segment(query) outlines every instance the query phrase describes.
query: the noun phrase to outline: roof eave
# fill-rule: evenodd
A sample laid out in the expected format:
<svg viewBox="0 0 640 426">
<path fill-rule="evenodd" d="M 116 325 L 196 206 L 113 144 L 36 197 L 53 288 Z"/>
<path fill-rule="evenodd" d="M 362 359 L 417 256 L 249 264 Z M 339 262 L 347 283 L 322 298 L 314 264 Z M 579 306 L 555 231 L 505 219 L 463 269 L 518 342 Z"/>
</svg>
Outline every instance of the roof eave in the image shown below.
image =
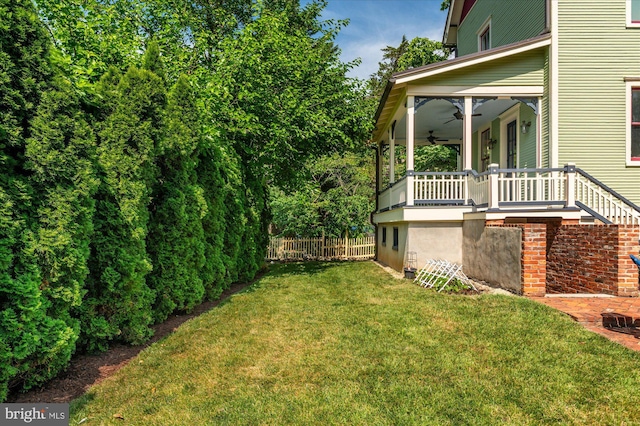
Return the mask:
<svg viewBox="0 0 640 426">
<path fill-rule="evenodd" d="M 483 51 L 466 55 L 440 62 L 419 67 L 393 74 L 392 78 L 394 82 L 403 83 L 414 79 L 410 77 L 422 78 L 422 74 L 431 74 L 440 70 L 443 71 L 453 66 L 465 66 L 464 64 L 475 61 L 489 61 L 494 59 L 499 56 L 504 56 L 517 53 L 523 50 L 535 49 L 541 46 L 548 45 L 550 41 L 550 34 L 546 33 L 529 39 Z"/>
<path fill-rule="evenodd" d="M 374 121 L 374 123 L 377 124 L 379 118 L 390 93 L 395 83 L 395 80 L 396 79 L 392 78 L 388 81 L 382 96 L 375 114 Z"/>
</svg>

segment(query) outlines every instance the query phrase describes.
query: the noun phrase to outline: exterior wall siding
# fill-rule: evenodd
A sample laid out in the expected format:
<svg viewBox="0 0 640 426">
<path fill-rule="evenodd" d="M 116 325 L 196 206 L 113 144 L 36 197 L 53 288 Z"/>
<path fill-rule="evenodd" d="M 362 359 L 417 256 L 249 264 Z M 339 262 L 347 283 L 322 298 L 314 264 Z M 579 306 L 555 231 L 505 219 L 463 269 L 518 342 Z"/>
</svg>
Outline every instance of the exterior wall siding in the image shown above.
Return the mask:
<svg viewBox="0 0 640 426">
<path fill-rule="evenodd" d="M 541 127 L 541 167 L 550 167 L 549 154 L 550 126 L 550 115 L 549 110 L 550 98 L 549 100 L 550 92 L 550 71 L 549 62 L 550 58 L 549 49 L 546 48 L 544 60 L 543 76 L 544 86 L 544 92 L 540 107 Z"/>
<path fill-rule="evenodd" d="M 433 76 L 422 82 L 418 80 L 415 84 L 425 84 L 437 86 L 518 86 L 533 85 L 542 86 L 544 82 L 544 49 L 539 49 L 496 60 L 487 63 L 448 72 L 438 76 Z"/>
<path fill-rule="evenodd" d="M 640 167 L 626 167 L 626 94 L 624 77 L 640 77 L 640 28 L 626 28 L 626 0 L 563 0 L 558 3 L 558 37 L 559 109 L 558 127 L 559 165 L 572 162 L 623 195 L 636 203 L 640 203 Z"/>
<path fill-rule="evenodd" d="M 520 151 L 519 156 L 519 162 L 518 167 L 523 168 L 536 168 L 536 116 L 531 108 L 523 104 L 520 107 L 520 114 L 518 122 L 517 132 L 519 133 L 519 147 Z M 532 122 L 526 134 L 521 133 L 521 128 L 522 121 Z"/>
<path fill-rule="evenodd" d="M 384 223 L 379 225 L 377 248 L 377 258 L 381 263 L 385 264 L 394 269 L 400 271 L 403 269 L 408 227 L 408 223 Z M 398 246 L 396 250 L 393 249 L 393 231 L 394 227 L 398 227 L 398 238 L 399 236 Z M 383 227 L 387 227 L 386 236 L 386 244 L 383 245 L 382 241 Z"/>
<path fill-rule="evenodd" d="M 491 46 L 496 47 L 531 38 L 540 34 L 545 29 L 545 20 L 546 0 L 478 0 L 458 28 L 458 52 L 460 56 L 478 51 L 478 31 L 490 16 L 491 18 Z"/>
</svg>

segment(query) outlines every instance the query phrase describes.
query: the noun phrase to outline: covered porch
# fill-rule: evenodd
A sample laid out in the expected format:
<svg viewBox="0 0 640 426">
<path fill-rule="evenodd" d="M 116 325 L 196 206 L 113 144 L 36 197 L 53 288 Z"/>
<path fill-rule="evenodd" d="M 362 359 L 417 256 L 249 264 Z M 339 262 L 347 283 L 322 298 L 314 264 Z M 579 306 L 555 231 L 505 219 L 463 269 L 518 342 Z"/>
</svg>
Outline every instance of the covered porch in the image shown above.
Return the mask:
<svg viewBox="0 0 640 426">
<path fill-rule="evenodd" d="M 377 227 L 376 259 L 401 271 L 410 252 L 420 265 L 427 259 L 442 259 L 461 264 L 477 277 L 496 282 L 517 283 L 513 291 L 530 294 L 546 291 L 546 273 L 543 269 L 548 250 L 565 250 L 564 242 L 577 247 L 590 246 L 604 232 L 610 240 L 625 241 L 625 247 L 637 244 L 640 208 L 573 164 L 558 165 L 557 144 L 550 136 L 550 102 L 548 33 L 528 40 L 396 74 L 390 81 L 379 104 L 373 138 L 376 150 L 377 180 L 377 204 L 371 220 Z M 608 290 L 616 294 L 637 295 L 637 272 L 628 263 L 611 266 L 620 273 L 609 280 L 613 283 L 629 274 L 631 282 Z M 606 252 L 602 259 L 623 259 L 625 254 Z M 594 223 L 609 224 L 609 227 L 582 227 Z M 549 272 L 563 268 L 550 262 Z M 446 161 L 432 161 L 435 152 Z M 482 277 L 488 271 L 499 275 Z"/>
<path fill-rule="evenodd" d="M 481 208 L 498 209 L 511 202 L 548 202 L 572 208 L 571 200 L 566 200 L 564 188 L 564 169 L 547 169 L 551 163 L 548 130 L 548 95 L 544 90 L 549 37 L 545 35 L 511 45 L 399 73 L 389 83 L 378 107 L 374 137 L 376 144 L 378 201 L 376 216 L 395 209 L 420 208 L 424 210 L 421 214 L 437 219 L 444 208 L 460 220 L 460 214 Z M 434 162 L 429 160 L 434 153 L 451 161 Z"/>
</svg>

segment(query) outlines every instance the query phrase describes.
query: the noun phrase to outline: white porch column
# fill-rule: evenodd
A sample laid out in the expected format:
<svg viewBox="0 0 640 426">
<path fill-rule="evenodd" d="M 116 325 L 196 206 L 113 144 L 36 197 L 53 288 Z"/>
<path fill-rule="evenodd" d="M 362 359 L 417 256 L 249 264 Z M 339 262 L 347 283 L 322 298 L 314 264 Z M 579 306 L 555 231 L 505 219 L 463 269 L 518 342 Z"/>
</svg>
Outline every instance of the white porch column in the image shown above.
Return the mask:
<svg viewBox="0 0 640 426">
<path fill-rule="evenodd" d="M 541 116 L 542 100 L 539 96 L 538 101 L 538 106 L 536 116 L 536 168 L 542 168 L 542 136 L 541 138 L 542 130 L 542 121 Z"/>
<path fill-rule="evenodd" d="M 472 133 L 472 124 L 473 106 L 471 97 L 464 97 L 464 111 L 463 124 L 464 128 L 463 135 L 463 170 L 472 169 L 472 140 L 473 142 Z"/>
<path fill-rule="evenodd" d="M 499 177 L 498 170 L 499 166 L 496 162 L 489 165 L 489 187 L 488 208 L 491 210 L 499 210 Z"/>
<path fill-rule="evenodd" d="M 566 184 L 565 191 L 566 203 L 566 207 L 569 208 L 575 207 L 575 192 L 576 182 L 575 184 L 576 176 L 576 165 L 573 163 L 569 163 L 565 165 Z"/>
<path fill-rule="evenodd" d="M 415 125 L 415 100 L 414 96 L 407 96 L 406 137 L 406 169 L 407 173 L 406 178 L 406 206 L 414 206 L 414 179 L 413 175 L 414 169 L 414 147 Z"/>
<path fill-rule="evenodd" d="M 389 169 L 389 183 L 392 184 L 395 182 L 395 136 L 390 128 L 389 131 L 389 162 L 390 160 Z"/>
</svg>

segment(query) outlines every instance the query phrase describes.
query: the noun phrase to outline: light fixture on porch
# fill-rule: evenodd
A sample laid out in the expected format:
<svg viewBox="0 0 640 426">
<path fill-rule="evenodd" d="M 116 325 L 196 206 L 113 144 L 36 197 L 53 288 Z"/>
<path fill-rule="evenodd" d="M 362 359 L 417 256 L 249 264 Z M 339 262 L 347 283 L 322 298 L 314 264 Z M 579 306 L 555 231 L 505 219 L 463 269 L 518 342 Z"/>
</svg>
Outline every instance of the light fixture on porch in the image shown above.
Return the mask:
<svg viewBox="0 0 640 426">
<path fill-rule="evenodd" d="M 526 134 L 528 130 L 531 125 L 531 121 L 527 121 L 529 122 L 523 120 L 521 126 L 521 132 L 524 134 Z"/>
<path fill-rule="evenodd" d="M 488 142 L 488 147 L 490 150 L 494 150 L 493 149 L 497 143 L 497 140 L 495 139 L 490 139 Z"/>
</svg>

